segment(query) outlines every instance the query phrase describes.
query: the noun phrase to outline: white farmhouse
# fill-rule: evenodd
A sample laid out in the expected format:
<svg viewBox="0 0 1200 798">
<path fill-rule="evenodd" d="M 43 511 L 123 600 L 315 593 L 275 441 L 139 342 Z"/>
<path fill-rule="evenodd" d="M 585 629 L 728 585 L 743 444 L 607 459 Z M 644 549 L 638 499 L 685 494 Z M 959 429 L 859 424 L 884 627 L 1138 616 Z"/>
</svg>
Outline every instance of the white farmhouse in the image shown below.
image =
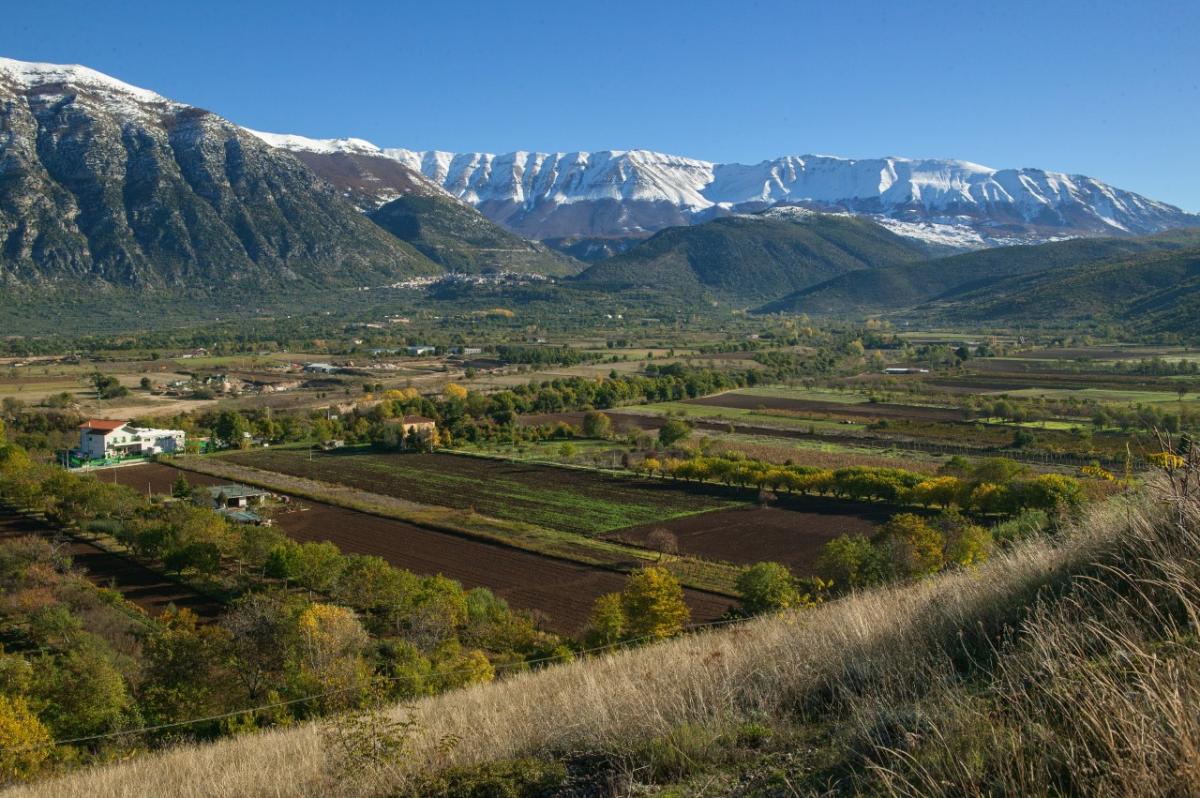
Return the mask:
<svg viewBox="0 0 1200 798">
<path fill-rule="evenodd" d="M 84 459 L 101 460 L 113 457 L 183 452 L 186 435 L 184 431 L 134 427 L 127 420 L 91 419 L 80 426 L 80 443 L 78 451 Z"/>
</svg>

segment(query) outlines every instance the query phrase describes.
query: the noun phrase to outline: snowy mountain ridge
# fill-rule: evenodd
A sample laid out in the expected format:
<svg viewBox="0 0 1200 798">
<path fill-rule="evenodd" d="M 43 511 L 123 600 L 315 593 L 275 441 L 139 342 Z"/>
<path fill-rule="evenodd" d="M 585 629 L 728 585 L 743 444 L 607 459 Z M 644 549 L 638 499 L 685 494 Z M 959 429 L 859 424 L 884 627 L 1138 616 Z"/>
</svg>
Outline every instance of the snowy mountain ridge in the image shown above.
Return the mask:
<svg viewBox="0 0 1200 798">
<path fill-rule="evenodd" d="M 965 160 L 886 158 L 848 159 L 825 155 L 792 155 L 750 164 L 720 163 L 638 149 L 591 152 L 458 153 L 381 147 L 360 138 L 320 139 L 243 130 L 275 148 L 290 151 L 365 212 L 401 195 L 444 192 L 478 209 L 489 219 L 531 240 L 632 241 L 671 226 L 695 224 L 721 216 L 789 206 L 870 216 L 899 234 L 957 248 L 1040 242 L 1067 237 L 1146 234 L 1179 227 L 1200 226 L 1200 216 L 1088 177 L 1038 169 L 996 169 Z M 64 101 L 142 120 L 189 110 L 188 106 L 82 66 L 33 63 L 0 58 L 0 88 L 32 97 L 45 106 Z"/>
<path fill-rule="evenodd" d="M 643 236 L 670 225 L 694 223 L 727 214 L 790 205 L 873 216 L 898 233 L 956 247 L 974 247 L 1058 239 L 1069 236 L 1142 234 L 1200 223 L 1200 217 L 1086 176 L 1036 169 L 998 169 L 963 160 L 900 158 L 851 159 L 825 155 L 786 156 L 753 164 L 720 163 L 643 150 L 544 153 L 520 151 L 503 154 L 385 149 L 359 139 L 292 141 L 293 136 L 263 136 L 266 141 L 289 149 L 316 152 L 363 152 L 399 161 L 511 229 L 535 239 L 565 236 Z"/>
</svg>

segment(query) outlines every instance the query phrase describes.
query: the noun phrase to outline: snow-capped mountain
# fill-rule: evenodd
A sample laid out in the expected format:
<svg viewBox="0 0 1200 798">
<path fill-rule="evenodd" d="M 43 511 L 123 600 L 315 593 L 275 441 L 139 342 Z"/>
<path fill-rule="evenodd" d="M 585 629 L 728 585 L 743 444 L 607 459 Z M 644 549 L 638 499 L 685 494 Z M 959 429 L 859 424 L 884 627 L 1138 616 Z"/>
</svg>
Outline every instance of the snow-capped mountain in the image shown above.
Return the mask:
<svg viewBox="0 0 1200 798">
<path fill-rule="evenodd" d="M 0 287 L 115 286 L 149 289 L 227 289 L 232 283 L 257 283 L 273 287 L 304 281 L 340 284 L 440 272 L 442 268 L 372 223 L 292 155 L 269 146 L 216 114 L 162 97 L 81 66 L 30 63 L 0 58 Z"/>
<path fill-rule="evenodd" d="M 404 196 L 439 197 L 468 206 L 432 180 L 406 165 L 403 160 L 389 154 L 367 141 L 354 138 L 322 140 L 287 134 L 276 134 L 247 129 L 247 132 L 273 147 L 289 151 L 318 175 L 332 184 L 363 212 L 370 212 L 391 201 Z"/>
<path fill-rule="evenodd" d="M 1079 235 L 1141 234 L 1200 223 L 1200 217 L 1087 177 L 1033 169 L 994 169 L 965 161 L 891 158 L 856 160 L 824 156 L 789 156 L 752 165 L 714 163 L 645 151 L 551 154 L 517 152 L 503 155 L 394 151 L 385 151 L 513 229 L 535 238 L 569 235 L 623 236 L 655 231 L 680 220 L 699 221 L 728 213 L 790 204 L 880 216 L 897 232 L 923 238 L 946 239 L 950 228 L 965 228 L 978 237 L 978 245 Z M 593 211 L 581 214 L 581 205 Z"/>
<path fill-rule="evenodd" d="M 755 164 L 717 163 L 642 150 L 562 153 L 517 152 L 500 155 L 381 148 L 360 139 L 315 140 L 273 135 L 272 144 L 312 154 L 357 153 L 392 159 L 418 172 L 512 230 L 532 239 L 642 237 L 663 228 L 784 204 L 874 216 L 896 233 L 956 247 L 977 247 L 1080 236 L 1142 234 L 1176 227 L 1200 225 L 1200 217 L 1088 177 L 1034 169 L 996 169 L 961 160 L 886 158 L 856 160 L 826 156 L 788 156 Z"/>
</svg>

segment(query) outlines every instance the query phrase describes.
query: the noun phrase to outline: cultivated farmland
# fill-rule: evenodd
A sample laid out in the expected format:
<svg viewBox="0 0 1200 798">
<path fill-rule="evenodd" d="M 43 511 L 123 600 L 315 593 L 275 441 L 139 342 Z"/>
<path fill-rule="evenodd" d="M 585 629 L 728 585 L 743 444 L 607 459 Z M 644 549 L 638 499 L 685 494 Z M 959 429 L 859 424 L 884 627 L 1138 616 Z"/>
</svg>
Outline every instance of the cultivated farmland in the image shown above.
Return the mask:
<svg viewBox="0 0 1200 798">
<path fill-rule="evenodd" d="M 962 409 L 883 403 L 855 403 L 843 401 L 824 401 L 728 392 L 708 397 L 686 400 L 686 404 L 711 407 L 774 411 L 795 414 L 813 413 L 819 416 L 828 415 L 843 417 L 874 419 L 914 419 L 945 422 L 962 421 L 965 417 Z"/>
<path fill-rule="evenodd" d="M 297 450 L 255 450 L 231 455 L 228 460 L 253 467 L 305 478 L 348 485 L 366 491 L 428 505 L 474 510 L 482 515 L 587 535 L 734 506 L 739 502 L 714 495 L 702 489 L 657 481 L 608 476 L 591 471 L 557 468 L 446 454 L 393 454 L 363 453 L 327 454 L 310 460 L 307 453 Z"/>
<path fill-rule="evenodd" d="M 824 543 L 844 534 L 871 534 L 875 527 L 890 517 L 893 508 L 873 504 L 807 497 L 787 500 L 773 507 L 747 507 L 677 519 L 665 523 L 644 525 L 612 533 L 611 538 L 638 545 L 645 544 L 654 530 L 664 529 L 674 535 L 682 553 L 748 565 L 765 560 L 785 563 L 798 576 L 811 575 Z"/>
<path fill-rule="evenodd" d="M 468 588 L 485 586 L 517 608 L 537 611 L 545 615 L 547 628 L 573 635 L 584 623 L 594 600 L 605 593 L 621 590 L 625 577 L 619 573 L 421 527 L 413 524 L 303 499 L 293 503 L 294 508 L 276 513 L 275 522 L 285 535 L 302 542 L 333 541 L 343 552 L 381 556 L 394 565 L 423 575 L 442 574 L 463 583 Z M 102 479 L 166 494 L 181 471 L 163 465 L 151 464 L 102 472 Z M 685 594 L 695 622 L 712 620 L 722 615 L 733 601 L 716 595 L 689 590 Z M 187 471 L 185 475 L 192 485 L 226 484 L 227 480 Z"/>
</svg>

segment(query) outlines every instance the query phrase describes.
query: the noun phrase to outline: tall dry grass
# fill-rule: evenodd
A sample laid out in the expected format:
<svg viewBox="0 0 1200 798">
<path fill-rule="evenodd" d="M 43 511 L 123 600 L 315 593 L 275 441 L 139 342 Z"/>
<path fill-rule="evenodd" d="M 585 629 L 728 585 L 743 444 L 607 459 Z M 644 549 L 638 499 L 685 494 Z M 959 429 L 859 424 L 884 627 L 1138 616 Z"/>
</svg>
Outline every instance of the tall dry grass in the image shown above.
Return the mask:
<svg viewBox="0 0 1200 798">
<path fill-rule="evenodd" d="M 820 607 L 527 674 L 421 701 L 411 711 L 418 730 L 408 753 L 398 765 L 353 788 L 331 784 L 327 739 L 316 724 L 176 749 L 15 789 L 13 795 L 43 798 L 66 796 L 295 796 L 373 794 L 425 769 L 473 764 L 532 753 L 603 752 L 619 755 L 688 723 L 721 729 L 752 719 L 827 718 L 852 730 L 863 777 L 896 794 L 984 792 L 989 784 L 1014 793 L 1035 794 L 1069 782 L 1063 771 L 1080 770 L 1078 785 L 1115 795 L 1134 785 L 1197 785 L 1190 746 L 1196 739 L 1194 700 L 1200 697 L 1195 645 L 1160 650 L 1151 629 L 1164 628 L 1183 641 L 1200 617 L 1200 594 L 1193 565 L 1200 550 L 1200 523 L 1193 506 L 1177 519 L 1162 502 L 1144 498 L 1133 507 L 1111 502 L 1091 510 L 1072 534 L 1019 546 L 975 570 L 948 574 L 923 583 L 868 592 Z M 1064 720 L 1047 724 L 1050 713 Z"/>
</svg>

